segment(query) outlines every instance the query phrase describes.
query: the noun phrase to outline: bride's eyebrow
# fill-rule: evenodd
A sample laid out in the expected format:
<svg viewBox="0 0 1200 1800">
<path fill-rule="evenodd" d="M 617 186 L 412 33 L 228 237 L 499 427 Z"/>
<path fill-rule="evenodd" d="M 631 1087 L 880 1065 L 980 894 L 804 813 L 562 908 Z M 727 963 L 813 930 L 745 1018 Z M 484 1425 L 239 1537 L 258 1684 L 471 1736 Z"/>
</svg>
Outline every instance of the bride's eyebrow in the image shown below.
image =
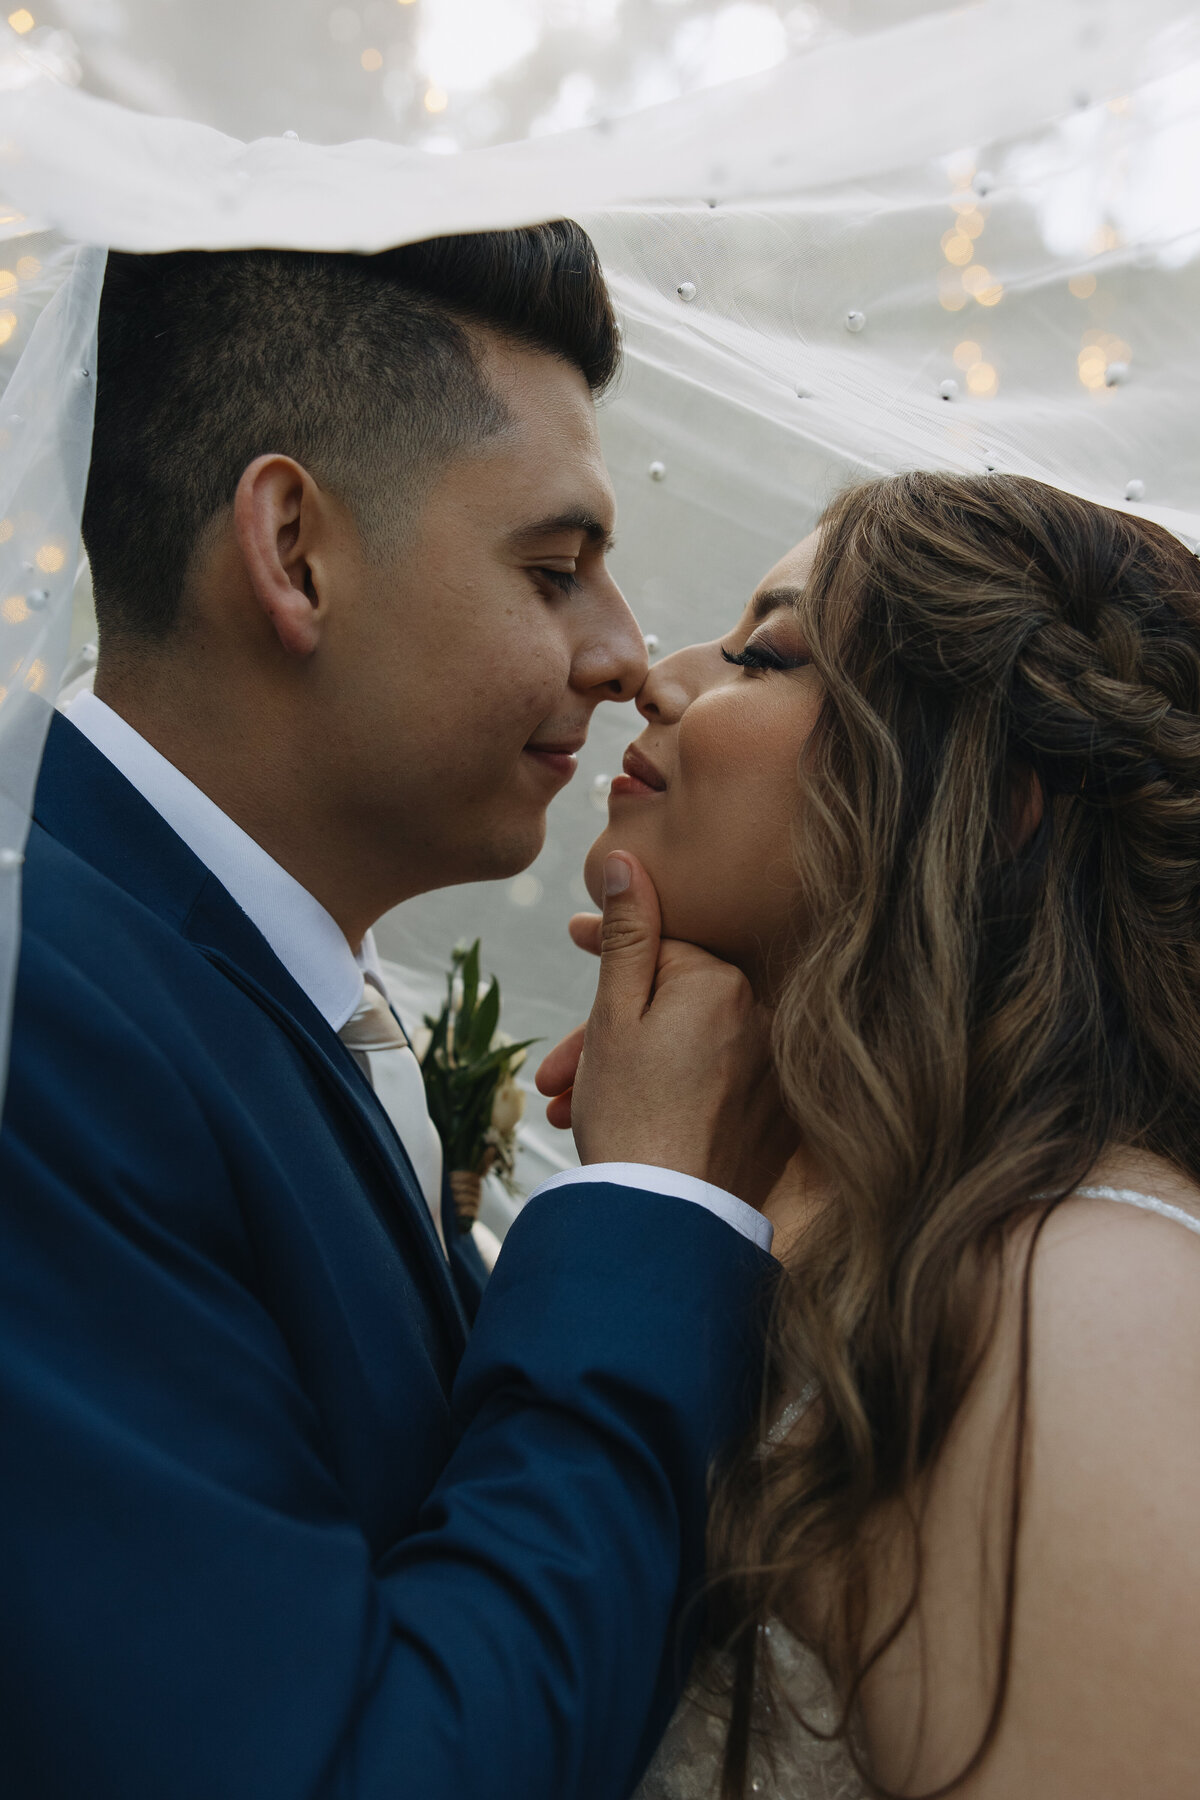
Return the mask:
<svg viewBox="0 0 1200 1800">
<path fill-rule="evenodd" d="M 802 590 L 798 587 L 786 586 L 768 590 L 756 595 L 752 602 L 752 619 L 754 624 L 758 624 L 774 611 L 785 606 L 793 606 L 801 599 Z"/>
</svg>

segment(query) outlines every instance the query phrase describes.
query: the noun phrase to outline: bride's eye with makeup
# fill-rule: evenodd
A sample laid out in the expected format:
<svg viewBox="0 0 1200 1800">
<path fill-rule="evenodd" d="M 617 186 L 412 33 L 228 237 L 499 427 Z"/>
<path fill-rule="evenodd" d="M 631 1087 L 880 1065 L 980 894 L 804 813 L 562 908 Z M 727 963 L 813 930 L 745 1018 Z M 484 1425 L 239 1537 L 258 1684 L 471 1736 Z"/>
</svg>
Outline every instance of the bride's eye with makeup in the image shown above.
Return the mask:
<svg viewBox="0 0 1200 1800">
<path fill-rule="evenodd" d="M 807 665 L 811 659 L 797 648 L 785 648 L 774 643 L 768 637 L 757 637 L 748 642 L 740 652 L 732 652 L 722 647 L 721 654 L 726 662 L 752 672 L 783 672 L 794 671 Z"/>
</svg>

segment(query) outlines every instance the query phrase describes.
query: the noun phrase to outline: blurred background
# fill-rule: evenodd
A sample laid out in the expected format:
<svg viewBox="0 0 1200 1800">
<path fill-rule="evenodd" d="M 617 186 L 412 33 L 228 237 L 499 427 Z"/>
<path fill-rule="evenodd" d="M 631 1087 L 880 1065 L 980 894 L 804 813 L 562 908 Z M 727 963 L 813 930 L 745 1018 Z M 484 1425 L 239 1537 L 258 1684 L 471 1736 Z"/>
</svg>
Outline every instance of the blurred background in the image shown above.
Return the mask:
<svg viewBox="0 0 1200 1800">
<path fill-rule="evenodd" d="M 332 143 L 359 137 L 389 138 L 434 152 L 452 152 L 591 124 L 771 67 L 830 35 L 865 32 L 945 8 L 913 0 L 695 0 L 371 0 L 331 5 L 325 0 L 58 0 L 36 0 L 9 17 L 51 53 L 74 65 L 86 90 L 143 111 L 195 118 L 245 140 L 294 130 L 308 141 Z"/>
</svg>

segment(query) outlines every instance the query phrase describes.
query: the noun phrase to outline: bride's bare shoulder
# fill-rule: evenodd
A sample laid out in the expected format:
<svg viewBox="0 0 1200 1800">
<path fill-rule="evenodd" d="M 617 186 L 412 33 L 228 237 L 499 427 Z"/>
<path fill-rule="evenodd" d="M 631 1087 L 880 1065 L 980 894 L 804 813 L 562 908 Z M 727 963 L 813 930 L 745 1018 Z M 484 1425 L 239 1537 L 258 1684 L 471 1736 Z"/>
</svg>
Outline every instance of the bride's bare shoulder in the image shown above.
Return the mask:
<svg viewBox="0 0 1200 1800">
<path fill-rule="evenodd" d="M 1100 1161 L 1075 1193 L 1055 1209 L 1039 1235 L 1032 1268 L 1032 1373 L 1038 1389 L 1063 1380 L 1069 1369 L 1058 1357 L 1065 1335 L 1090 1351 L 1109 1380 L 1120 1379 L 1111 1364 L 1134 1351 L 1136 1363 L 1144 1363 L 1156 1346 L 1167 1345 L 1180 1354 L 1191 1337 L 1200 1337 L 1200 1184 L 1164 1160 L 1141 1152 L 1118 1150 Z M 1015 1323 L 1025 1244 L 1019 1233 L 1010 1262 L 1004 1310 Z M 1127 1330 L 1137 1331 L 1133 1345 L 1123 1339 Z"/>
<path fill-rule="evenodd" d="M 1167 1165 L 1131 1154 L 1105 1159 L 1082 1186 L 1138 1193 L 1175 1209 L 1182 1218 L 1100 1195 L 1075 1194 L 1053 1212 L 1039 1236 L 1031 1262 L 1027 1407 L 1010 1685 L 993 1749 L 961 1790 L 962 1800 L 1006 1800 L 1015 1793 L 1066 1800 L 1112 1800 L 1143 1790 L 1176 1800 L 1193 1793 L 1200 1743 L 1194 1698 L 1200 1684 L 1200 1529 L 1200 1234 L 1181 1221 L 1200 1217 L 1200 1187 Z M 867 1699 L 868 1727 L 880 1777 L 924 1791 L 960 1771 L 982 1735 L 997 1678 L 1017 1402 L 1024 1268 L 1033 1232 L 1022 1230 L 1009 1248 L 997 1332 L 933 1473 L 925 1514 L 923 1601 Z M 914 1729 L 924 1699 L 925 1729 Z"/>
<path fill-rule="evenodd" d="M 1054 1445 L 1097 1427 L 1110 1437 L 1121 1420 L 1131 1432 L 1164 1417 L 1171 1402 L 1190 1411 L 1192 1435 L 1200 1445 L 1200 1246 L 1200 1185 L 1160 1159 L 1123 1151 L 1105 1159 L 1045 1223 L 1033 1254 L 1030 1289 L 1030 1400 L 1034 1444 L 1043 1458 L 1060 1456 Z M 1005 1327 L 1010 1340 L 1019 1318 L 1020 1241 L 1005 1285 Z"/>
</svg>

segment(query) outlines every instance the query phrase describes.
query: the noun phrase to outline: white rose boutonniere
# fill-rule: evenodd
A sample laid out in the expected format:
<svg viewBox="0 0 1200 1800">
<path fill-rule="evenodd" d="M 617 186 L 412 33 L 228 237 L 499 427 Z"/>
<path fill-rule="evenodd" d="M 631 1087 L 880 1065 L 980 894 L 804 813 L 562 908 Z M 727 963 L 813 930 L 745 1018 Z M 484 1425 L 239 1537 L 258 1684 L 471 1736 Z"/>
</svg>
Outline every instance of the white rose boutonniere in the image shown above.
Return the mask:
<svg viewBox="0 0 1200 1800">
<path fill-rule="evenodd" d="M 414 1046 L 421 1066 L 430 1114 L 442 1140 L 460 1230 L 468 1233 L 478 1214 L 483 1176 L 495 1172 L 510 1193 L 514 1192 L 516 1131 L 524 1110 L 524 1096 L 514 1077 L 534 1039 L 517 1043 L 499 1029 L 500 991 L 496 978 L 480 986 L 480 944 L 478 939 L 469 949 L 456 948 L 447 980 L 447 999 L 437 1019 L 426 1016 L 426 1029 Z"/>
</svg>

